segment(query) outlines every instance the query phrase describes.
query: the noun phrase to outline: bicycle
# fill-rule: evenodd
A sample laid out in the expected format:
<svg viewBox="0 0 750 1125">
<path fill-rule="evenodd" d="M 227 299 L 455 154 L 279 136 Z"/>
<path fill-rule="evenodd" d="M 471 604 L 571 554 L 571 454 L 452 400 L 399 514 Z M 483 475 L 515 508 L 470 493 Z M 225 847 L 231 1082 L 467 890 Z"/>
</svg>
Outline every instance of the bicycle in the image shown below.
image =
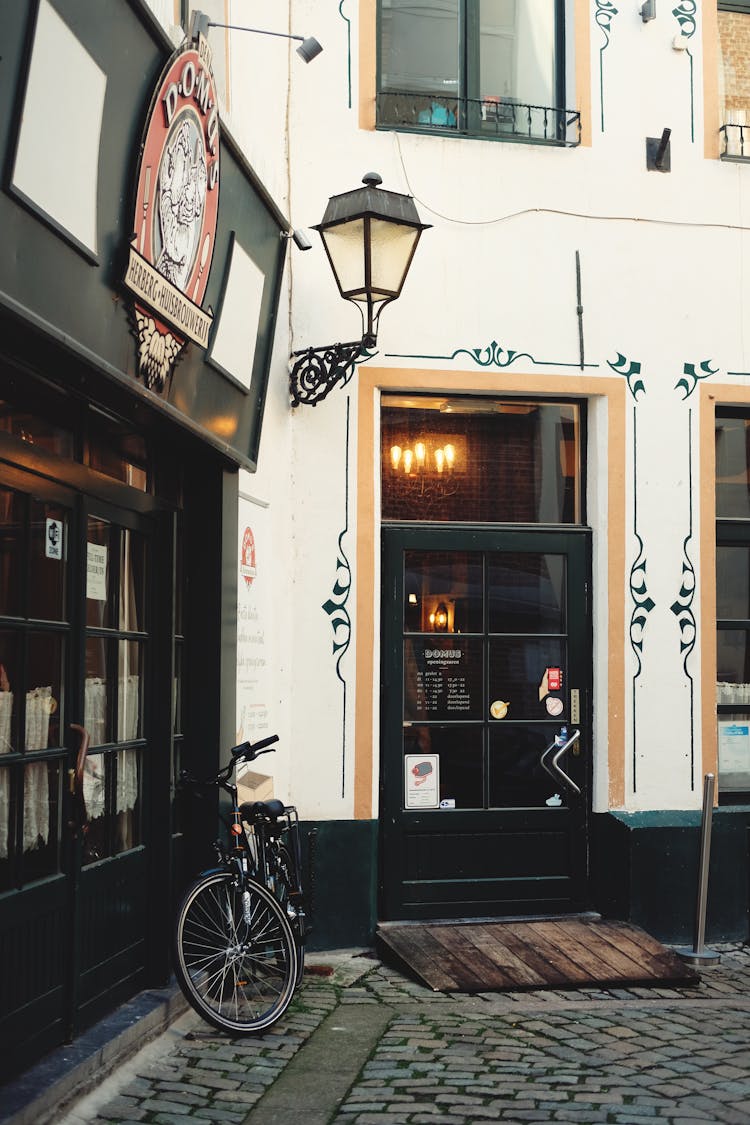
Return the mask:
<svg viewBox="0 0 750 1125">
<path fill-rule="evenodd" d="M 279 736 L 272 736 L 253 744 L 246 742 L 232 748 L 230 762 L 213 778 L 201 781 L 182 771 L 181 782 L 198 787 L 219 787 L 231 797 L 231 819 L 225 823 L 229 831 L 229 847 L 218 840 L 213 843 L 218 865 L 201 873 L 185 895 L 178 911 L 174 937 L 174 962 L 177 979 L 188 1002 L 212 1026 L 241 1035 L 259 1034 L 283 1016 L 303 976 L 306 929 L 301 880 L 301 854 L 297 810 L 277 800 L 238 803 L 237 784 L 230 780 L 239 762 L 249 762 L 270 751 Z"/>
</svg>

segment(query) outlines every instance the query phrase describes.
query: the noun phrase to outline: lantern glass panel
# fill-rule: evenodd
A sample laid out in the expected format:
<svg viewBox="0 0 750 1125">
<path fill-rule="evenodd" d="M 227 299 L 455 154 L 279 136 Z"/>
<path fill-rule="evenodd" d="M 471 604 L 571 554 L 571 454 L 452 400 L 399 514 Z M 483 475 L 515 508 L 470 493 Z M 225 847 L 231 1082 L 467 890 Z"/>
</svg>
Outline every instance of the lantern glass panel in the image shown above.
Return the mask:
<svg viewBox="0 0 750 1125">
<path fill-rule="evenodd" d="M 365 300 L 364 289 L 365 283 L 364 220 L 360 218 L 330 227 L 320 232 L 331 260 L 337 283 L 342 294 L 351 299 Z"/>
<path fill-rule="evenodd" d="M 420 231 L 403 224 L 385 221 L 373 218 L 371 222 L 371 283 L 374 301 L 400 294 Z"/>
</svg>

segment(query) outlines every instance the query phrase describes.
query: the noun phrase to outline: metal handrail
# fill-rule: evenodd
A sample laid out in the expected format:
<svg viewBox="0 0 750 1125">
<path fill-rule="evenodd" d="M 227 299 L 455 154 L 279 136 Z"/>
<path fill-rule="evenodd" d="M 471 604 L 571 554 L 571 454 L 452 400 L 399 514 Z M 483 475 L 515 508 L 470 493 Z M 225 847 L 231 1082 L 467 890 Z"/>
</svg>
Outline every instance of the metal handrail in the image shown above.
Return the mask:
<svg viewBox="0 0 750 1125">
<path fill-rule="evenodd" d="M 380 91 L 377 100 L 379 125 L 420 130 L 437 130 L 448 135 L 458 135 L 523 141 L 527 143 L 545 144 L 575 147 L 581 143 L 581 113 L 576 110 L 520 102 L 515 99 L 498 97 L 470 98 L 447 95 L 443 92 L 434 94 L 411 91 Z"/>
</svg>

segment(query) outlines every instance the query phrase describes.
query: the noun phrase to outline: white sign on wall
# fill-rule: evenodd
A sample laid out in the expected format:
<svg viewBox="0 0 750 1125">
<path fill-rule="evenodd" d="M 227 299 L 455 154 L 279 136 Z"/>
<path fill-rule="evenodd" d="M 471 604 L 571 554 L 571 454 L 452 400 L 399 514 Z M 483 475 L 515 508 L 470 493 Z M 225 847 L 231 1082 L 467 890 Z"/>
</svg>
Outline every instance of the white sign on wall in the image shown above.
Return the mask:
<svg viewBox="0 0 750 1125">
<path fill-rule="evenodd" d="M 272 661 L 271 656 L 273 631 L 271 605 L 271 573 L 273 564 L 268 508 L 241 495 L 239 503 L 239 530 L 237 564 L 238 598 L 237 651 L 237 743 L 246 740 L 255 741 L 275 732 L 275 718 L 272 712 Z"/>
</svg>

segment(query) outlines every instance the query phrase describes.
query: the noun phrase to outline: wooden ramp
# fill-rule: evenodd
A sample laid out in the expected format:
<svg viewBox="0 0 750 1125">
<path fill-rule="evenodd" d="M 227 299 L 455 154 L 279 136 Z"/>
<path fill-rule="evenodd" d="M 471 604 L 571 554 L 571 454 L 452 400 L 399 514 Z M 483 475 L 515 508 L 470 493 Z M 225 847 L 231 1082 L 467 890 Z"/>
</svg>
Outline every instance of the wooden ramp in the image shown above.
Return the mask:
<svg viewBox="0 0 750 1125">
<path fill-rule="evenodd" d="M 381 959 L 411 973 L 434 991 L 468 993 L 552 988 L 619 987 L 697 984 L 700 977 L 675 954 L 636 926 L 624 922 L 562 917 L 548 920 L 402 923 L 383 923 L 378 927 L 376 942 Z"/>
</svg>

